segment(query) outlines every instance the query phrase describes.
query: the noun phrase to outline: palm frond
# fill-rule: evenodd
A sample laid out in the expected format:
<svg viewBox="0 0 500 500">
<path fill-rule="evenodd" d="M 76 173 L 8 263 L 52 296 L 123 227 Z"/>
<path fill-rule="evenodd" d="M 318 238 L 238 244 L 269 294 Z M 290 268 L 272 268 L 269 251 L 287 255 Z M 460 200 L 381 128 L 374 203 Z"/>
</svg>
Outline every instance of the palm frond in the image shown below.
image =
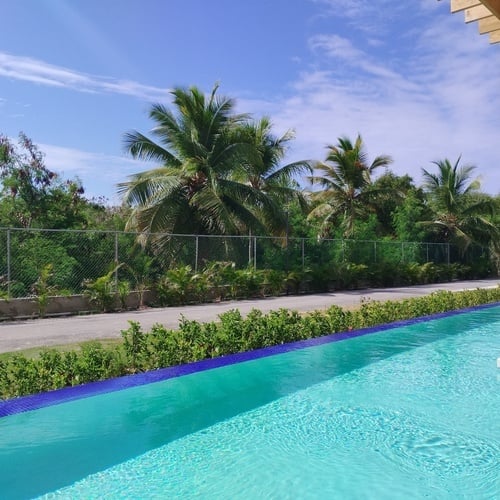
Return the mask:
<svg viewBox="0 0 500 500">
<path fill-rule="evenodd" d="M 170 192 L 178 188 L 183 182 L 177 171 L 160 168 L 133 175 L 130 181 L 118 184 L 118 192 L 126 204 L 133 205 L 146 205 L 162 197 L 168 197 Z"/>
<path fill-rule="evenodd" d="M 177 165 L 181 162 L 177 157 L 170 152 L 139 132 L 133 131 L 124 134 L 124 144 L 125 150 L 129 153 L 136 159 L 140 159 L 146 161 L 156 161 L 162 165 L 167 165 L 172 166 Z"/>
</svg>

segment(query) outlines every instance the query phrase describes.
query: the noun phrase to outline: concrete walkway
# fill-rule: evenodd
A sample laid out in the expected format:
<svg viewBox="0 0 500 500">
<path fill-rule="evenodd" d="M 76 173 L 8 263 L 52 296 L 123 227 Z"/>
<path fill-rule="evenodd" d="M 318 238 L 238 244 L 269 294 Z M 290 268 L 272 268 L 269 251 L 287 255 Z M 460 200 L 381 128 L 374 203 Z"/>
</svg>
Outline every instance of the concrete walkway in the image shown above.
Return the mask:
<svg viewBox="0 0 500 500">
<path fill-rule="evenodd" d="M 127 329 L 129 320 L 138 321 L 147 332 L 155 322 L 170 328 L 176 328 L 182 315 L 190 320 L 205 321 L 216 320 L 219 314 L 232 309 L 238 309 L 245 315 L 254 307 L 265 312 L 282 308 L 294 309 L 303 312 L 318 309 L 325 309 L 335 304 L 345 308 L 358 306 L 362 298 L 381 301 L 402 299 L 426 295 L 438 290 L 448 290 L 455 291 L 470 289 L 494 287 L 500 285 L 500 279 L 480 280 L 384 289 L 370 289 L 310 295 L 275 297 L 263 299 L 236 301 L 188 306 L 149 309 L 138 311 L 57 318 L 52 318 L 0 323 L 0 353 L 42 346 L 52 346 L 79 342 L 94 339 L 118 338 L 122 329 Z"/>
</svg>

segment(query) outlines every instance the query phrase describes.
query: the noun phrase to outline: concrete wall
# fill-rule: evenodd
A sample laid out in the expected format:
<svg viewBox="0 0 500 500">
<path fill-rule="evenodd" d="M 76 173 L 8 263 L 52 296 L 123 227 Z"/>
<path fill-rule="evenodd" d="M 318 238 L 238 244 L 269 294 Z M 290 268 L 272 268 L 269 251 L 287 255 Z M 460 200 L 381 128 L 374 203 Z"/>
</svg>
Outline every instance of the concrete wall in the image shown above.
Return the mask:
<svg viewBox="0 0 500 500">
<path fill-rule="evenodd" d="M 90 304 L 87 298 L 82 295 L 73 295 L 71 296 L 59 296 L 49 297 L 48 303 L 45 312 L 45 316 L 73 315 L 82 313 L 101 312 L 94 304 Z M 24 298 L 5 300 L 0 300 L 0 320 L 30 318 L 39 316 L 39 306 L 35 296 L 34 298 Z M 139 309 L 139 296 L 138 292 L 131 292 L 126 301 L 127 309 Z M 151 291 L 145 291 L 143 299 L 144 304 L 151 303 L 154 299 L 153 295 Z M 115 306 L 116 310 L 120 310 L 120 304 L 117 297 Z"/>
</svg>

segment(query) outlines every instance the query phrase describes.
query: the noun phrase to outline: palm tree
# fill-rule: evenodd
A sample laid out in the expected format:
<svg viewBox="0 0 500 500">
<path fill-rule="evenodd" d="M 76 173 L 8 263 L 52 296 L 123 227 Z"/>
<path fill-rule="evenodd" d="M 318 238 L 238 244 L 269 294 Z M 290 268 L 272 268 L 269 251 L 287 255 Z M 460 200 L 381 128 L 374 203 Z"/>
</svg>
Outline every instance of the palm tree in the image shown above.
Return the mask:
<svg viewBox="0 0 500 500">
<path fill-rule="evenodd" d="M 359 134 L 354 143 L 347 137 L 340 137 L 336 146 L 329 145 L 326 161 L 316 167 L 320 174 L 309 177 L 311 184 L 319 186 L 323 189 L 312 193 L 312 201 L 318 204 L 309 214 L 310 219 L 321 219 L 323 233 L 327 232 L 331 224 L 340 218 L 344 237 L 348 238 L 353 236 L 355 219 L 364 217 L 368 211 L 370 198 L 377 194 L 376 190 L 372 189 L 372 173 L 378 168 L 389 165 L 392 161 L 390 157 L 385 155 L 376 157 L 369 165 L 361 136 Z"/>
<path fill-rule="evenodd" d="M 238 165 L 256 155 L 255 149 L 241 127 L 248 119 L 247 115 L 234 114 L 234 100 L 217 95 L 217 84 L 208 97 L 197 88 L 175 88 L 172 92 L 176 114 L 160 104 L 152 105 L 149 115 L 156 125 L 152 132 L 156 141 L 136 131 L 125 134 L 125 148 L 134 158 L 156 162 L 158 166 L 150 170 L 131 176 L 130 180 L 119 185 L 118 189 L 125 203 L 133 208 L 126 228 L 139 231 L 143 236 L 143 242 L 149 238 L 159 251 L 171 242 L 169 234 L 238 234 L 249 230 L 263 231 L 263 224 L 253 207 L 260 206 L 270 213 L 274 210 L 279 214 L 279 208 L 274 200 L 258 189 L 234 179 L 233 174 Z"/>
<path fill-rule="evenodd" d="M 257 121 L 244 124 L 242 128 L 243 133 L 251 144 L 255 147 L 256 153 L 244 161 L 236 175 L 238 179 L 255 189 L 260 191 L 273 198 L 281 207 L 286 206 L 296 200 L 304 210 L 307 204 L 296 177 L 305 173 L 313 174 L 313 162 L 308 160 L 302 160 L 284 165 L 282 163 L 287 151 L 287 145 L 294 137 L 294 132 L 290 129 L 281 136 L 275 136 L 272 132 L 272 123 L 267 116 Z M 276 217 L 276 213 L 268 213 L 262 212 L 262 219 L 277 232 L 283 229 L 282 218 Z"/>
<path fill-rule="evenodd" d="M 476 167 L 469 165 L 459 167 L 460 156 L 453 166 L 448 159 L 433 162 L 439 170 L 436 174 L 423 169 L 424 186 L 433 214 L 433 219 L 422 223 L 435 231 L 441 241 L 455 243 L 464 253 L 470 244 L 474 242 L 485 245 L 494 244 L 498 245 L 499 230 L 494 222 L 495 204 L 492 198 L 482 195 L 480 191 L 480 182 L 478 178 L 472 179 L 472 174 Z"/>
</svg>

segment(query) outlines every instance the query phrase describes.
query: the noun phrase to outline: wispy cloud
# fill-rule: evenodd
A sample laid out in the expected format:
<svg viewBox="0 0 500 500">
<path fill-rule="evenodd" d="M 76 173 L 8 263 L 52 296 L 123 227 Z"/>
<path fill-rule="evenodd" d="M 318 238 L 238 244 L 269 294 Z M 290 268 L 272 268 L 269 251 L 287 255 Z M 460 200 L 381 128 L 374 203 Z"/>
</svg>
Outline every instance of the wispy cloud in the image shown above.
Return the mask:
<svg viewBox="0 0 500 500">
<path fill-rule="evenodd" d="M 319 34 L 310 38 L 309 45 L 313 50 L 321 49 L 324 53 L 330 57 L 338 58 L 346 61 L 358 59 L 366 55 L 362 51 L 354 47 L 353 43 L 348 39 L 335 34 L 326 35 L 324 34 Z"/>
<path fill-rule="evenodd" d="M 410 86 L 414 91 L 415 89 L 405 77 L 400 73 L 391 68 L 386 61 L 380 62 L 365 51 L 357 47 L 353 41 L 348 38 L 335 34 L 319 34 L 310 38 L 309 43 L 310 48 L 314 51 L 319 52 L 323 55 L 323 66 L 328 64 L 327 58 L 331 59 L 336 63 L 335 70 L 336 73 L 344 72 L 345 73 L 350 72 L 354 75 L 356 80 L 360 80 L 360 72 L 366 73 L 373 77 L 384 80 L 384 87 L 388 79 L 392 80 L 394 84 L 407 88 Z M 342 70 L 339 70 L 340 63 L 342 63 Z"/>
<path fill-rule="evenodd" d="M 333 18 L 340 18 L 358 30 L 367 34 L 382 34 L 390 30 L 395 20 L 408 13 L 408 5 L 404 2 L 396 2 L 393 0 L 378 0 L 375 2 L 372 0 L 310 0 L 314 3 L 322 5 L 324 9 L 324 15 Z"/>
<path fill-rule="evenodd" d="M 111 93 L 127 95 L 147 100 L 166 100 L 169 90 L 143 84 L 128 80 L 120 80 L 108 77 L 88 74 L 71 69 L 50 64 L 36 59 L 9 54 L 4 52 L 0 52 L 0 76 L 47 86 L 71 89 L 75 91 L 91 93 Z"/>
</svg>

